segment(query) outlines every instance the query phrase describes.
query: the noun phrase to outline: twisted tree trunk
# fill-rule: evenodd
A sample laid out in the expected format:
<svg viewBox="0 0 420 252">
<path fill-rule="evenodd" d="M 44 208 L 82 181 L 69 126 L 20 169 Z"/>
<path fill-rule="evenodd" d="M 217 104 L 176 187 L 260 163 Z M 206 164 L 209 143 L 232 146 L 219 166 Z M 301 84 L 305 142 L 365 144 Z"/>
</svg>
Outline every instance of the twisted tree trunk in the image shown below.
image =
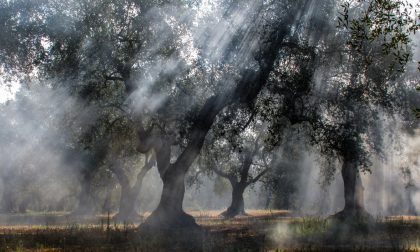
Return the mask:
<svg viewBox="0 0 420 252">
<path fill-rule="evenodd" d="M 136 180 L 133 186 L 131 186 L 128 178 L 124 171 L 120 168 L 113 169 L 115 174 L 116 174 L 121 186 L 121 194 L 120 198 L 119 211 L 115 217 L 116 220 L 121 221 L 133 221 L 138 220 L 141 216 L 136 209 L 136 205 L 137 199 L 140 193 L 144 178 L 149 170 L 152 168 L 155 162 L 155 159 L 152 155 L 149 159 L 147 155 L 146 158 L 145 163 L 138 175 Z"/>
<path fill-rule="evenodd" d="M 163 188 L 160 201 L 157 207 L 141 226 L 141 228 L 145 230 L 156 229 L 164 230 L 184 228 L 199 228 L 193 217 L 184 212 L 183 207 L 183 202 L 185 190 L 185 175 L 189 166 L 187 163 L 193 156 L 195 158 L 198 153 L 195 153 L 196 149 L 185 150 L 183 154 L 189 154 L 180 160 L 181 156 L 175 164 L 170 164 L 171 148 L 168 140 L 164 138 L 155 138 L 154 148 L 156 156 L 156 162 L 159 173 L 163 183 Z"/>
<path fill-rule="evenodd" d="M 163 189 L 160 201 L 158 207 L 153 212 L 143 225 L 143 228 L 173 229 L 186 228 L 198 228 L 194 218 L 186 213 L 184 211 L 182 206 L 185 192 L 185 186 L 184 179 L 185 175 L 184 171 L 174 170 L 168 171 L 166 175 L 162 177 L 163 185 Z"/>
</svg>

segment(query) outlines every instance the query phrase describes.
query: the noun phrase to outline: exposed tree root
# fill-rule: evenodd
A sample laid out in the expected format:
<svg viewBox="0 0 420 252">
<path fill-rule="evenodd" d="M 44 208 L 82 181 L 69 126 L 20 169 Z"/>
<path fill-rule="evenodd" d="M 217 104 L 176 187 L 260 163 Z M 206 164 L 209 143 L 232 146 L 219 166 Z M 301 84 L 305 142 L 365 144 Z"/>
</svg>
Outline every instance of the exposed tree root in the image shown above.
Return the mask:
<svg viewBox="0 0 420 252">
<path fill-rule="evenodd" d="M 249 216 L 249 214 L 248 214 L 243 210 L 238 211 L 234 210 L 233 210 L 229 208 L 230 209 L 228 209 L 220 214 L 219 216 L 225 219 L 231 219 L 237 216 Z"/>
<path fill-rule="evenodd" d="M 166 232 L 164 231 L 184 230 L 197 232 L 195 231 L 201 231 L 201 227 L 196 223 L 195 219 L 191 216 L 182 211 L 172 212 L 168 209 L 169 210 L 163 210 L 157 209 L 148 217 L 144 223 L 140 225 L 139 230 L 141 231 L 150 232 L 161 231 Z"/>
</svg>

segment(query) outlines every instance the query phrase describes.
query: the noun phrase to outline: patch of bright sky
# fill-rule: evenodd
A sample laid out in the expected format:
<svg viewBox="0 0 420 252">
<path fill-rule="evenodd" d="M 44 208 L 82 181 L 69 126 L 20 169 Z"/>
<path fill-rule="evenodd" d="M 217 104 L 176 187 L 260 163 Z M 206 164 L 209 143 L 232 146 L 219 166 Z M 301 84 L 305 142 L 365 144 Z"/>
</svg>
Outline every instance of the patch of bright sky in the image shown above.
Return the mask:
<svg viewBox="0 0 420 252">
<path fill-rule="evenodd" d="M 206 0 L 202 0 L 198 5 L 193 7 L 193 10 L 197 11 L 197 14 L 194 20 L 193 21 L 193 25 L 197 26 L 200 20 L 204 18 L 214 12 L 219 6 L 219 1 Z"/>
<path fill-rule="evenodd" d="M 414 45 L 413 60 L 415 62 L 420 62 L 420 32 L 416 32 L 416 34 L 411 36 L 412 41 Z M 417 12 L 413 11 L 412 14 L 414 18 L 416 18 L 415 15 L 417 15 L 417 23 L 419 23 L 420 22 L 419 18 L 420 2 L 419 0 L 408 0 L 406 1 L 414 6 L 412 7 L 417 9 Z"/>
<path fill-rule="evenodd" d="M 21 86 L 21 84 L 16 80 L 19 78 L 14 78 L 13 77 L 11 81 L 7 80 L 7 82 L 4 77 L 4 73 L 3 69 L 0 68 L 0 105 L 8 101 L 9 100 L 13 100 L 15 97 L 16 93 L 20 90 Z M 46 38 L 42 38 L 41 40 L 41 44 L 44 48 L 44 50 L 48 51 L 52 47 L 52 43 Z M 38 73 L 37 69 L 35 69 L 30 73 L 30 75 L 35 77 L 39 74 Z"/>
<path fill-rule="evenodd" d="M 0 80 L 0 104 L 2 104 L 8 101 L 8 100 L 12 100 L 14 99 L 16 94 L 19 90 L 20 88 L 20 84 L 17 82 L 11 81 L 13 82 L 7 82 L 7 83 L 2 80 Z"/>
</svg>

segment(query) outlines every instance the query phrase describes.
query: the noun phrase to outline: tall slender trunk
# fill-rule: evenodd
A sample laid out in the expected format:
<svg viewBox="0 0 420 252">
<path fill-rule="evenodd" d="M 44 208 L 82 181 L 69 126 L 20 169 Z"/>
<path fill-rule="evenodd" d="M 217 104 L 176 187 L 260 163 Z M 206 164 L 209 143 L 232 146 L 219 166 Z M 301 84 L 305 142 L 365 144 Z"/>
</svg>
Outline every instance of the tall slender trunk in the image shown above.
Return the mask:
<svg viewBox="0 0 420 252">
<path fill-rule="evenodd" d="M 357 208 L 358 202 L 356 198 L 356 183 L 358 172 L 355 163 L 350 161 L 344 160 L 342 167 L 341 175 L 342 175 L 344 186 L 344 192 L 345 204 L 344 209 L 347 210 L 353 211 Z"/>
<path fill-rule="evenodd" d="M 341 173 L 343 179 L 344 187 L 344 198 L 345 202 L 344 209 L 335 215 L 341 219 L 352 218 L 354 217 L 359 218 L 364 218 L 369 216 L 364 206 L 364 190 L 358 169 L 356 162 L 348 159 L 344 158 Z"/>
<path fill-rule="evenodd" d="M 243 193 L 244 193 L 246 186 L 245 184 L 232 181 L 231 180 L 232 192 L 232 196 L 231 203 L 227 210 L 220 215 L 224 216 L 226 218 L 232 218 L 238 215 L 245 214 L 244 205 Z"/>
</svg>

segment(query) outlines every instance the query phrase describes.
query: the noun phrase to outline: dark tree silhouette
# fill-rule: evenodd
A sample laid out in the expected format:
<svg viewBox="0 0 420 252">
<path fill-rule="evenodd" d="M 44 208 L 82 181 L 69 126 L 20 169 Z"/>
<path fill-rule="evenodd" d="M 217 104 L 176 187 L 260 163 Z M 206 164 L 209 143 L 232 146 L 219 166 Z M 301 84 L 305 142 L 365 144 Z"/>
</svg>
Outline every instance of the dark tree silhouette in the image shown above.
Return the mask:
<svg viewBox="0 0 420 252">
<path fill-rule="evenodd" d="M 244 200 L 243 195 L 246 189 L 260 180 L 266 174 L 270 171 L 270 165 L 272 156 L 264 147 L 263 128 L 260 124 L 259 127 L 253 123 L 242 129 L 243 132 L 229 138 L 221 137 L 215 137 L 207 142 L 203 157 L 204 162 L 200 162 L 200 168 L 209 173 L 214 173 L 228 180 L 232 188 L 232 192 L 231 203 L 227 210 L 220 214 L 226 218 L 232 218 L 237 215 L 245 215 Z"/>
</svg>

